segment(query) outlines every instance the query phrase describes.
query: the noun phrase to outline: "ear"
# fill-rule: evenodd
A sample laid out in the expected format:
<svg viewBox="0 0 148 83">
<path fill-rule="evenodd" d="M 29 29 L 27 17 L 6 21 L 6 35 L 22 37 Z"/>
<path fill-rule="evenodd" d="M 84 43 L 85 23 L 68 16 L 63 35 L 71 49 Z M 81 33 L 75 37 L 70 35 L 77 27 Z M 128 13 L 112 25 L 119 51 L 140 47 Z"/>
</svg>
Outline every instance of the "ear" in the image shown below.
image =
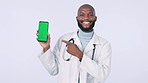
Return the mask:
<svg viewBox="0 0 148 83">
<path fill-rule="evenodd" d="M 97 16 L 95 16 L 95 21 L 97 21 Z"/>
<path fill-rule="evenodd" d="M 78 20 L 78 16 L 76 16 L 76 20 Z"/>
</svg>

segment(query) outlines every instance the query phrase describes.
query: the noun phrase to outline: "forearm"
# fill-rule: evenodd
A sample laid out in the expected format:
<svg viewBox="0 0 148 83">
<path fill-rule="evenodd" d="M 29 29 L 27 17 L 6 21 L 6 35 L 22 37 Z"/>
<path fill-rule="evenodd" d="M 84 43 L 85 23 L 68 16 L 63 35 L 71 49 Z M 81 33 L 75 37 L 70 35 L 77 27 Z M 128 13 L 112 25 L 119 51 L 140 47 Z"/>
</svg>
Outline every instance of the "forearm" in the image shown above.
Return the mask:
<svg viewBox="0 0 148 83">
<path fill-rule="evenodd" d="M 43 52 L 40 56 L 39 54 L 39 58 L 43 65 L 51 75 L 55 75 L 58 74 L 58 62 L 57 64 L 56 59 L 54 55 L 49 48 L 45 53 Z"/>
<path fill-rule="evenodd" d="M 45 53 L 46 51 L 50 49 L 50 46 L 49 46 L 45 48 L 43 48 L 43 52 Z"/>
</svg>

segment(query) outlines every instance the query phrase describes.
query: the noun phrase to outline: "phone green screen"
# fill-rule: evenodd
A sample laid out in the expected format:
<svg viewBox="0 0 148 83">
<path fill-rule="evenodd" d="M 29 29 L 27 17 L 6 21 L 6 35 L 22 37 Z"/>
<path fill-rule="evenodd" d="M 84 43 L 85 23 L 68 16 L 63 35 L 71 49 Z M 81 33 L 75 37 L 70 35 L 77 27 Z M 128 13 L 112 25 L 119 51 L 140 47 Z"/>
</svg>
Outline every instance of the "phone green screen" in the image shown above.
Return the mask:
<svg viewBox="0 0 148 83">
<path fill-rule="evenodd" d="M 41 21 L 39 22 L 38 35 L 38 41 L 45 42 L 47 41 L 48 37 L 48 25 L 49 23 L 45 21 Z"/>
</svg>

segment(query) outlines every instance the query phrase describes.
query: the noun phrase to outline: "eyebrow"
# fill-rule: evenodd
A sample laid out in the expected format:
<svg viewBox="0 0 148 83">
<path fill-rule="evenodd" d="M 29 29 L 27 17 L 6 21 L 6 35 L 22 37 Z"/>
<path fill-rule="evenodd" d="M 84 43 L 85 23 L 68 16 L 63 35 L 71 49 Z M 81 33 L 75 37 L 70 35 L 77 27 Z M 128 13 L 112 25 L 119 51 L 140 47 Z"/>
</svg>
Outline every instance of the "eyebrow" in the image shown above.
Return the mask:
<svg viewBox="0 0 148 83">
<path fill-rule="evenodd" d="M 91 10 L 87 13 L 95 15 L 94 12 L 95 11 L 91 11 Z M 83 14 L 83 10 L 78 12 L 80 13 L 78 14 Z"/>
<path fill-rule="evenodd" d="M 77 13 L 78 16 L 80 13 L 84 13 L 82 12 L 86 10 L 82 10 L 86 8 L 79 8 L 78 12 Z M 95 10 L 90 8 L 89 7 L 89 11 L 94 15 L 95 15 Z"/>
</svg>

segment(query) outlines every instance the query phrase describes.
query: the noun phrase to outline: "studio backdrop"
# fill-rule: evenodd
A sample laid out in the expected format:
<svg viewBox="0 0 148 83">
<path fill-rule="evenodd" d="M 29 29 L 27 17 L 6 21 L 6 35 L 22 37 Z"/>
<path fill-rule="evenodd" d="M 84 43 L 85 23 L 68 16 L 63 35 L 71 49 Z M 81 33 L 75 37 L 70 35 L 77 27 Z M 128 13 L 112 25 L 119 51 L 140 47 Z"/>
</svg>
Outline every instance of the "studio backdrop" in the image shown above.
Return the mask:
<svg viewBox="0 0 148 83">
<path fill-rule="evenodd" d="M 107 79 L 104 83 L 148 83 L 148 50 L 148 1 L 146 0 L 92 0 L 94 1 L 86 0 L 28 0 L 0 0 L 0 83 L 57 83 L 57 76 L 51 76 L 46 70 L 38 59 L 38 55 L 41 53 L 42 49 L 36 39 L 36 33 L 38 26 L 39 21 L 49 21 L 49 32 L 51 36 L 51 48 L 52 50 L 59 37 L 66 33 L 72 32 L 78 30 L 76 18 L 78 8 L 83 4 L 87 3 L 93 6 L 96 10 L 97 20 L 96 24 L 94 28 L 96 33 L 100 36 L 106 39 L 111 43 L 112 49 L 112 54 L 111 71 Z"/>
</svg>

